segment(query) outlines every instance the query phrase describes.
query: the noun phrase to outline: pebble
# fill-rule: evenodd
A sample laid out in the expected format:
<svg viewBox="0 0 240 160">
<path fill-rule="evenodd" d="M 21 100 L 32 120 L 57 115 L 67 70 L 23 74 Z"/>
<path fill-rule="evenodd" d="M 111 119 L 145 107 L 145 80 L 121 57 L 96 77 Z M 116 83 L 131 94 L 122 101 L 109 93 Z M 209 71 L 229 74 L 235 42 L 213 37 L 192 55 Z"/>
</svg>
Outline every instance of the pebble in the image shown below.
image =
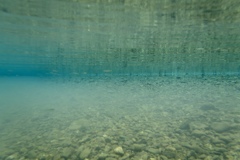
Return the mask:
<svg viewBox="0 0 240 160">
<path fill-rule="evenodd" d="M 118 155 L 122 155 L 120 156 L 124 155 L 124 152 L 122 147 L 120 146 L 119 146 L 114 149 L 114 153 Z"/>
<path fill-rule="evenodd" d="M 166 156 L 162 155 L 160 156 L 161 160 L 168 160 L 168 158 Z"/>
<path fill-rule="evenodd" d="M 61 156 L 59 155 L 55 155 L 53 158 L 53 160 L 57 160 L 61 159 Z"/>
<path fill-rule="evenodd" d="M 33 158 L 37 157 L 36 151 L 34 150 L 32 150 L 27 153 L 27 154 L 30 159 Z"/>
<path fill-rule="evenodd" d="M 138 152 L 143 150 L 145 146 L 144 144 L 133 144 L 132 148 L 134 152 L 135 151 Z"/>
<path fill-rule="evenodd" d="M 106 160 L 116 160 L 116 158 L 111 157 L 107 157 Z"/>
<path fill-rule="evenodd" d="M 175 159 L 176 157 L 176 152 L 174 151 L 168 150 L 164 150 L 162 153 L 162 155 L 166 156 L 168 158 Z"/>
<path fill-rule="evenodd" d="M 193 130 L 192 133 L 193 136 L 197 137 L 201 137 L 205 135 L 205 132 L 201 130 Z"/>
<path fill-rule="evenodd" d="M 213 111 L 217 111 L 220 110 L 213 105 L 211 104 L 206 104 L 204 105 L 203 105 L 199 108 L 204 111 L 208 111 L 213 110 Z"/>
<path fill-rule="evenodd" d="M 159 154 L 160 150 L 159 152 L 159 149 L 152 148 L 148 148 L 147 151 L 154 154 Z"/>
<path fill-rule="evenodd" d="M 9 156 L 5 159 L 8 160 L 17 160 L 17 155 L 14 154 Z"/>
<path fill-rule="evenodd" d="M 226 122 L 215 122 L 211 124 L 211 128 L 216 132 L 220 133 L 228 131 L 232 128 L 230 123 Z"/>
<path fill-rule="evenodd" d="M 71 155 L 72 151 L 72 149 L 67 147 L 68 148 L 64 148 L 62 153 L 61 156 L 65 158 L 67 158 Z"/>
<path fill-rule="evenodd" d="M 232 137 L 228 136 L 226 136 L 220 135 L 219 138 L 221 140 L 227 143 L 228 143 L 234 140 Z"/>
<path fill-rule="evenodd" d="M 111 142 L 111 138 L 108 136 L 104 134 L 103 137 L 105 141 L 105 142 L 110 143 Z"/>
<path fill-rule="evenodd" d="M 106 159 L 108 155 L 105 153 L 101 153 L 98 158 L 98 160 L 105 160 Z"/>
<path fill-rule="evenodd" d="M 205 150 L 200 147 L 198 143 L 194 143 L 190 146 L 193 147 L 191 149 L 195 151 L 195 152 L 199 154 L 203 154 L 206 153 Z"/>
<path fill-rule="evenodd" d="M 84 159 L 88 157 L 89 157 L 89 156 L 91 152 L 92 151 L 88 148 L 86 148 L 80 153 L 79 157 L 80 159 Z"/>
<path fill-rule="evenodd" d="M 220 144 L 224 142 L 218 138 L 212 137 L 211 140 L 212 143 L 215 144 Z"/>
<path fill-rule="evenodd" d="M 176 149 L 175 148 L 171 146 L 167 146 L 166 149 L 167 150 L 176 151 Z"/>
<path fill-rule="evenodd" d="M 190 122 L 185 122 L 181 124 L 180 127 L 181 130 L 189 130 L 190 128 Z"/>
<path fill-rule="evenodd" d="M 147 160 L 148 158 L 148 154 L 146 153 L 144 153 L 141 157 L 142 160 Z"/>
</svg>

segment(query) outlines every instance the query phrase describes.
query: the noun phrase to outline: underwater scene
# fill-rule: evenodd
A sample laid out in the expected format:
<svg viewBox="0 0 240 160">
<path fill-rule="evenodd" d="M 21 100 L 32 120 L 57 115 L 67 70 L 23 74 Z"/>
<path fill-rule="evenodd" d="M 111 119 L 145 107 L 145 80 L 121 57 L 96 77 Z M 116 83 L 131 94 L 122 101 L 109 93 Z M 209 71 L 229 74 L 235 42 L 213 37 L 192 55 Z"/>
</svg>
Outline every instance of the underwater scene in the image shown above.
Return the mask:
<svg viewBox="0 0 240 160">
<path fill-rule="evenodd" d="M 235 0 L 59 0 L 0 0 L 0 154 L 0 160 L 240 160 L 240 2 Z"/>
</svg>

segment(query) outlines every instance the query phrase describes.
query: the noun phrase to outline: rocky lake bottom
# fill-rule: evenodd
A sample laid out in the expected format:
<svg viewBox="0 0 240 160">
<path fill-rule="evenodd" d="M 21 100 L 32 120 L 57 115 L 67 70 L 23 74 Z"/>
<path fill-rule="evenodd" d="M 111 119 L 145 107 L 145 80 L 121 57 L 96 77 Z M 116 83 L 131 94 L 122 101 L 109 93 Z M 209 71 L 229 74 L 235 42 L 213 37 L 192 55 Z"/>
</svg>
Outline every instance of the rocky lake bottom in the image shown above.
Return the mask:
<svg viewBox="0 0 240 160">
<path fill-rule="evenodd" d="M 240 160 L 240 77 L 234 77 L 182 78 L 151 77 L 121 78 L 114 78 L 53 79 L 49 80 L 33 78 L 7 78 L 1 77 L 0 83 L 0 160 L 169 160 Z"/>
</svg>

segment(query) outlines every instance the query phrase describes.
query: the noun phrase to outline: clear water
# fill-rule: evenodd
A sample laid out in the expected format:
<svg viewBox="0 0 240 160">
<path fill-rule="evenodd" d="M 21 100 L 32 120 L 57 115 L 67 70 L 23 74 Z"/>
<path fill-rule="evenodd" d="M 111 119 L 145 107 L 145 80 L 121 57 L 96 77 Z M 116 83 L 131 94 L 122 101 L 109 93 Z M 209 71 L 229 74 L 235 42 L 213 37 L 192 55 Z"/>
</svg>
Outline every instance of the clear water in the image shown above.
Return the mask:
<svg viewBox="0 0 240 160">
<path fill-rule="evenodd" d="M 210 1 L 167 0 L 163 1 L 121 0 L 117 1 L 107 0 L 55 0 L 45 1 L 21 0 L 0 0 L 0 151 L 0 160 L 73 160 L 77 159 L 82 160 L 162 160 L 171 159 L 236 160 L 240 159 L 240 33 L 240 3 L 234 0 Z"/>
<path fill-rule="evenodd" d="M 227 2 L 223 1 L 214 3 L 206 0 L 202 2 L 183 0 L 178 1 L 168 0 L 164 1 L 152 0 L 151 2 L 139 1 L 100 1 L 94 0 L 90 2 L 86 1 L 63 0 L 41 1 L 26 1 L 20 2 L 16 0 L 11 1 L 1 0 L 0 10 L 1 28 L 0 48 L 1 55 L 0 64 L 1 66 L 0 73 L 6 75 L 68 75 L 73 75 L 82 76 L 89 75 L 93 76 L 106 75 L 158 75 L 163 76 L 170 75 L 174 76 L 193 75 L 239 75 L 240 69 L 240 60 L 239 49 L 240 35 L 239 28 L 240 24 L 239 11 L 239 2 L 235 1 Z"/>
</svg>

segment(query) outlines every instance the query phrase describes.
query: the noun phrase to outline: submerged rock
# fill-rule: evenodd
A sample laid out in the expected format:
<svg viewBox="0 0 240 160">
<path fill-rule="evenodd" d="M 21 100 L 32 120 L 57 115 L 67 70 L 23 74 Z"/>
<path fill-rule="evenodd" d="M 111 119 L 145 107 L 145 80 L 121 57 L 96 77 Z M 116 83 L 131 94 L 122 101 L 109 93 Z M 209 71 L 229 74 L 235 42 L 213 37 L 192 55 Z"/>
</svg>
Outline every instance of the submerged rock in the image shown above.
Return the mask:
<svg viewBox="0 0 240 160">
<path fill-rule="evenodd" d="M 232 124 L 227 122 L 216 122 L 212 123 L 210 127 L 216 132 L 220 132 L 219 133 L 228 131 L 234 128 Z"/>
<path fill-rule="evenodd" d="M 154 154 L 159 154 L 160 152 L 160 150 L 155 148 L 147 148 L 146 150 L 151 153 Z"/>
<path fill-rule="evenodd" d="M 199 108 L 204 111 L 208 111 L 213 110 L 213 111 L 217 111 L 220 110 L 213 105 L 211 104 L 206 104 L 204 105 L 203 105 Z"/>
<path fill-rule="evenodd" d="M 106 159 L 108 155 L 105 153 L 101 153 L 98 158 L 98 160 L 105 160 Z"/>
<path fill-rule="evenodd" d="M 144 144 L 133 144 L 132 148 L 134 152 L 135 151 L 138 152 L 143 150 L 145 146 Z"/>
<path fill-rule="evenodd" d="M 201 130 L 193 130 L 192 133 L 193 136 L 197 137 L 201 137 L 205 135 L 205 132 Z"/>
<path fill-rule="evenodd" d="M 176 152 L 171 150 L 164 150 L 162 153 L 162 155 L 166 156 L 167 158 L 174 159 L 176 158 Z"/>
<path fill-rule="evenodd" d="M 114 153 L 122 156 L 123 154 L 124 156 L 124 152 L 122 147 L 120 145 L 118 148 L 117 146 L 114 150 Z"/>
<path fill-rule="evenodd" d="M 72 151 L 72 149 L 70 148 L 64 148 L 62 153 L 61 156 L 65 158 L 67 158 L 71 155 Z"/>
<path fill-rule="evenodd" d="M 90 148 L 86 148 L 80 153 L 79 158 L 82 159 L 86 159 L 88 156 L 89 158 L 89 156 L 91 152 Z"/>
<path fill-rule="evenodd" d="M 187 121 L 187 122 L 182 123 L 179 128 L 182 130 L 189 130 L 190 128 L 190 122 Z"/>
<path fill-rule="evenodd" d="M 17 160 L 18 158 L 17 154 L 13 154 L 9 156 L 5 159 L 8 160 Z"/>
</svg>

